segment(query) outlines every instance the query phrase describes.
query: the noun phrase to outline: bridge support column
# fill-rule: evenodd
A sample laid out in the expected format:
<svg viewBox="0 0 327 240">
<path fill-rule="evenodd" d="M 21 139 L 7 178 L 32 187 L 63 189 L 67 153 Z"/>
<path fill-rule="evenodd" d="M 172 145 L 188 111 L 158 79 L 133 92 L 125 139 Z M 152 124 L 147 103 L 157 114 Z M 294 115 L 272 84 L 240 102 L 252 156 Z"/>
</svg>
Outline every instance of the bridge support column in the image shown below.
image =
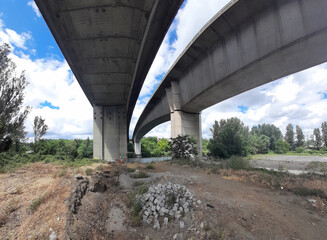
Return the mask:
<svg viewBox="0 0 327 240">
<path fill-rule="evenodd" d="M 198 156 L 202 158 L 202 132 L 201 117 L 201 113 L 188 113 L 181 110 L 181 101 L 179 87 L 177 82 L 173 81 L 171 83 L 171 88 L 166 88 L 166 92 L 171 114 L 170 113 L 171 125 L 171 137 L 174 138 L 180 135 L 188 135 L 192 137 L 196 140 L 197 144 Z"/>
<path fill-rule="evenodd" d="M 93 158 L 105 160 L 110 161 L 118 160 L 123 157 L 123 158 L 127 158 L 127 136 L 126 115 L 125 106 L 94 106 L 94 113 L 93 136 Z"/>
<path fill-rule="evenodd" d="M 196 140 L 197 144 L 197 149 L 199 158 L 200 157 L 202 157 L 202 134 L 201 117 L 201 113 L 188 113 L 181 111 L 178 111 L 178 110 L 171 113 L 171 137 L 175 138 L 179 135 L 188 135 L 192 137 Z"/>
<path fill-rule="evenodd" d="M 142 157 L 141 148 L 141 141 L 136 141 L 135 139 L 134 143 L 134 147 L 135 155 L 137 157 Z"/>
</svg>

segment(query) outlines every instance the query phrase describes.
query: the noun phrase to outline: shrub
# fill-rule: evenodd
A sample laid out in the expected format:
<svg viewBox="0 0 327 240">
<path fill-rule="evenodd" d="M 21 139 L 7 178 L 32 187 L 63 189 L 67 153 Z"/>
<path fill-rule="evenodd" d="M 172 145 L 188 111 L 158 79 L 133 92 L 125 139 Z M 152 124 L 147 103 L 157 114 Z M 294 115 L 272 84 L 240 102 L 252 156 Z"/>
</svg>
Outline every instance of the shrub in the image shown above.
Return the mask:
<svg viewBox="0 0 327 240">
<path fill-rule="evenodd" d="M 62 169 L 60 172 L 59 170 L 58 177 L 62 177 L 66 175 L 67 172 L 66 169 Z"/>
<path fill-rule="evenodd" d="M 148 187 L 144 185 L 137 187 L 128 195 L 128 204 L 130 208 L 131 206 L 131 223 L 133 226 L 137 226 L 140 225 L 141 221 L 141 215 L 140 213 L 142 209 L 142 205 L 140 197 L 142 195 L 148 191 Z"/>
<path fill-rule="evenodd" d="M 247 169 L 251 168 L 250 167 L 250 163 L 249 160 L 240 156 L 232 156 L 231 158 L 227 160 L 227 167 L 229 167 L 234 170 Z"/>
<path fill-rule="evenodd" d="M 148 163 L 146 166 L 147 169 L 154 169 L 154 162 L 150 162 L 152 163 Z"/>
<path fill-rule="evenodd" d="M 279 139 L 276 144 L 275 153 L 280 154 L 284 154 L 288 152 L 290 148 L 290 144 L 288 142 L 284 141 L 281 139 Z"/>
<path fill-rule="evenodd" d="M 314 196 L 322 198 L 326 198 L 326 196 L 324 192 L 320 189 L 309 189 L 305 187 L 298 187 L 293 190 L 295 194 L 299 195 L 300 196 L 306 197 L 307 196 Z"/>
<path fill-rule="evenodd" d="M 93 170 L 91 168 L 87 168 L 85 171 L 86 175 L 89 176 L 91 175 Z"/>
<path fill-rule="evenodd" d="M 193 156 L 197 155 L 197 150 L 195 144 L 196 146 L 196 140 L 192 138 L 187 135 L 181 136 L 183 135 L 179 135 L 175 138 L 171 138 L 170 146 L 172 155 L 175 158 L 183 158 L 188 159 L 192 157 Z"/>
<path fill-rule="evenodd" d="M 133 178 L 137 178 L 135 179 L 143 178 L 147 178 L 150 176 L 146 173 L 141 171 L 137 174 L 134 174 L 130 176 Z"/>
<path fill-rule="evenodd" d="M 32 202 L 30 206 L 30 209 L 32 213 L 36 211 L 39 206 L 45 201 L 45 196 L 41 196 L 39 197 Z"/>
<path fill-rule="evenodd" d="M 297 153 L 303 153 L 305 151 L 304 147 L 298 147 L 296 150 Z"/>
</svg>

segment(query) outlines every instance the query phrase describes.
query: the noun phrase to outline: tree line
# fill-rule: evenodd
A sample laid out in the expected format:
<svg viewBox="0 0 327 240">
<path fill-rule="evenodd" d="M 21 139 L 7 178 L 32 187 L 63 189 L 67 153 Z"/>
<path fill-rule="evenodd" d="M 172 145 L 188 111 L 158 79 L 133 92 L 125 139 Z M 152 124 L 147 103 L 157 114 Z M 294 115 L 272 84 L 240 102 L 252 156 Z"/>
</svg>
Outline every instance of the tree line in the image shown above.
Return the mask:
<svg viewBox="0 0 327 240">
<path fill-rule="evenodd" d="M 315 128 L 313 132 L 313 136 L 310 140 L 306 141 L 302 129 L 297 124 L 295 127 L 295 133 L 293 125 L 289 123 L 286 128 L 285 136 L 283 136 L 281 130 L 272 124 L 260 124 L 257 126 L 253 126 L 251 130 L 238 118 L 231 118 L 226 120 L 224 119 L 215 122 L 211 129 L 212 135 L 205 147 L 209 150 L 209 155 L 225 158 L 227 158 L 233 155 L 240 155 L 244 156 L 250 154 L 265 154 L 271 151 L 276 153 L 283 154 L 289 151 L 296 151 L 300 152 L 304 151 L 304 147 L 313 148 L 319 150 L 327 147 L 327 121 L 323 122 L 321 126 L 321 133 L 319 128 Z"/>
</svg>

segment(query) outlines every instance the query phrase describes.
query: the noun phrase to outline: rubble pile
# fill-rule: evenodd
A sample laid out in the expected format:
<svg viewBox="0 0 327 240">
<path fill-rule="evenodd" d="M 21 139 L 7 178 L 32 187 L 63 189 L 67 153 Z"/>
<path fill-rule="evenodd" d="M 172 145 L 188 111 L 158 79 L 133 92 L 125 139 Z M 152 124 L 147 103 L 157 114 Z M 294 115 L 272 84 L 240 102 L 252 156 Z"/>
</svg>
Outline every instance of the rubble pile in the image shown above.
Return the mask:
<svg viewBox="0 0 327 240">
<path fill-rule="evenodd" d="M 157 186 L 153 186 L 149 187 L 148 192 L 144 194 L 141 198 L 142 206 L 142 214 L 143 222 L 150 224 L 154 221 L 154 228 L 159 230 L 160 226 L 159 219 L 161 216 L 163 219 L 163 224 L 168 225 L 168 217 L 172 218 L 179 219 L 190 211 L 192 207 L 196 204 L 196 200 L 191 193 L 186 187 L 181 185 L 168 182 L 169 183 L 163 184 L 158 184 Z"/>
</svg>

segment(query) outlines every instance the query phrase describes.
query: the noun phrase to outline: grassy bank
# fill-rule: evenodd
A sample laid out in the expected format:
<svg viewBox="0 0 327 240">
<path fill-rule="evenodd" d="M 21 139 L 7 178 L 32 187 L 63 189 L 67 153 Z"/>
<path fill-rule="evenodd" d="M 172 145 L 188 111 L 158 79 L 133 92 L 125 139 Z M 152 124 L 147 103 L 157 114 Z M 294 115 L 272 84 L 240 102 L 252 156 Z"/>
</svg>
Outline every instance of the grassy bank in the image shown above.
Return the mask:
<svg viewBox="0 0 327 240">
<path fill-rule="evenodd" d="M 48 155 L 30 154 L 22 153 L 24 154 L 8 153 L 0 153 L 0 173 L 13 172 L 18 168 L 29 164 L 37 162 L 48 163 L 52 163 L 66 166 L 71 167 L 78 167 L 91 165 L 94 163 L 103 163 L 103 161 L 89 158 L 84 158 L 78 159 L 80 158 L 72 159 L 71 157 L 63 155 Z"/>
</svg>

